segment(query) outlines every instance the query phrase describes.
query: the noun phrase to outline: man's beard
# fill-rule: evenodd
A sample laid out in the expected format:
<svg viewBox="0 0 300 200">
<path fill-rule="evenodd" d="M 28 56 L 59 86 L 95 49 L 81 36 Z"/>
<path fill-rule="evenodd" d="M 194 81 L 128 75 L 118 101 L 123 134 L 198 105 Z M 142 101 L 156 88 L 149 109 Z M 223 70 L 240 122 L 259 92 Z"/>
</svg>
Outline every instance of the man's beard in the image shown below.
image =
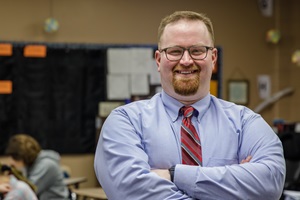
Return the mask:
<svg viewBox="0 0 300 200">
<path fill-rule="evenodd" d="M 198 91 L 200 79 L 199 81 L 199 75 L 198 73 L 197 77 L 183 79 L 183 78 L 178 79 L 175 75 L 173 78 L 173 86 L 176 93 L 180 95 L 186 96 L 190 96 L 196 94 L 197 90 Z"/>
</svg>

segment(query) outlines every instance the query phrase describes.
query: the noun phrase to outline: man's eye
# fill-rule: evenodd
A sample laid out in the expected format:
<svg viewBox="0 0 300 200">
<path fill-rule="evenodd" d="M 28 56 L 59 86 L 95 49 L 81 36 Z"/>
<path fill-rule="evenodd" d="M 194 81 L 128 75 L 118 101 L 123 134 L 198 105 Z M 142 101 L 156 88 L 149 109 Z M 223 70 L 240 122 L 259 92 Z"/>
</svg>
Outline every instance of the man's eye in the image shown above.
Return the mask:
<svg viewBox="0 0 300 200">
<path fill-rule="evenodd" d="M 174 55 L 181 55 L 182 54 L 182 50 L 180 49 L 172 49 L 168 51 L 169 54 Z"/>
<path fill-rule="evenodd" d="M 197 55 L 205 53 L 205 51 L 201 48 L 197 48 L 195 49 L 191 49 L 191 54 Z"/>
</svg>

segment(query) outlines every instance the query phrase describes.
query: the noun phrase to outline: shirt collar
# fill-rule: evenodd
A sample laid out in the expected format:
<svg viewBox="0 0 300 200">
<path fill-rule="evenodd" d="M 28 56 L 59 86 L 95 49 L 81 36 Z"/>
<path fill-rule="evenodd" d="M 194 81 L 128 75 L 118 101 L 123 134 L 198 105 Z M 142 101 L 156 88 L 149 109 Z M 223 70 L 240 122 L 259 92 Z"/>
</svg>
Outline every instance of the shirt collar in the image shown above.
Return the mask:
<svg viewBox="0 0 300 200">
<path fill-rule="evenodd" d="M 162 90 L 161 94 L 162 98 L 162 101 L 165 107 L 166 111 L 171 118 L 172 121 L 174 122 L 178 119 L 180 107 L 185 106 L 182 103 L 170 96 Z M 198 113 L 197 120 L 200 121 L 200 120 L 208 108 L 209 107 L 211 98 L 210 93 L 208 93 L 204 98 L 199 101 L 198 101 L 191 105 L 192 106 L 198 111 Z"/>
</svg>

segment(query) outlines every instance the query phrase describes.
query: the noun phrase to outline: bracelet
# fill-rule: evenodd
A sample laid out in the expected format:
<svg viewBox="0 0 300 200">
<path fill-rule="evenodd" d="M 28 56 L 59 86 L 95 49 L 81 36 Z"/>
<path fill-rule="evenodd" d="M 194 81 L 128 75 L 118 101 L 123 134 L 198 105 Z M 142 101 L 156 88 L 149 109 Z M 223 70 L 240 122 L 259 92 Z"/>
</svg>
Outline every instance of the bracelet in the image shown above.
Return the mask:
<svg viewBox="0 0 300 200">
<path fill-rule="evenodd" d="M 173 183 L 174 178 L 175 166 L 177 165 L 172 166 L 172 167 L 168 169 L 170 174 L 171 180 Z"/>
</svg>

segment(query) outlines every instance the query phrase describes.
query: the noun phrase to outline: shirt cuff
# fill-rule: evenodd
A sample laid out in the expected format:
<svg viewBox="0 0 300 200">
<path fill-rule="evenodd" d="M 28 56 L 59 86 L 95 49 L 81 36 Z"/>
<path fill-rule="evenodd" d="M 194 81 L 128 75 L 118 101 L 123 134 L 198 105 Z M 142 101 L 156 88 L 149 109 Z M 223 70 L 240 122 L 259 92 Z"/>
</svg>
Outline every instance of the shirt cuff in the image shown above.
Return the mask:
<svg viewBox="0 0 300 200">
<path fill-rule="evenodd" d="M 185 193 L 187 193 L 187 191 L 191 191 L 191 189 L 195 188 L 197 176 L 198 176 L 199 168 L 201 166 L 193 166 L 189 165 L 177 164 L 175 168 L 174 177 L 174 182 L 177 187 Z"/>
</svg>

